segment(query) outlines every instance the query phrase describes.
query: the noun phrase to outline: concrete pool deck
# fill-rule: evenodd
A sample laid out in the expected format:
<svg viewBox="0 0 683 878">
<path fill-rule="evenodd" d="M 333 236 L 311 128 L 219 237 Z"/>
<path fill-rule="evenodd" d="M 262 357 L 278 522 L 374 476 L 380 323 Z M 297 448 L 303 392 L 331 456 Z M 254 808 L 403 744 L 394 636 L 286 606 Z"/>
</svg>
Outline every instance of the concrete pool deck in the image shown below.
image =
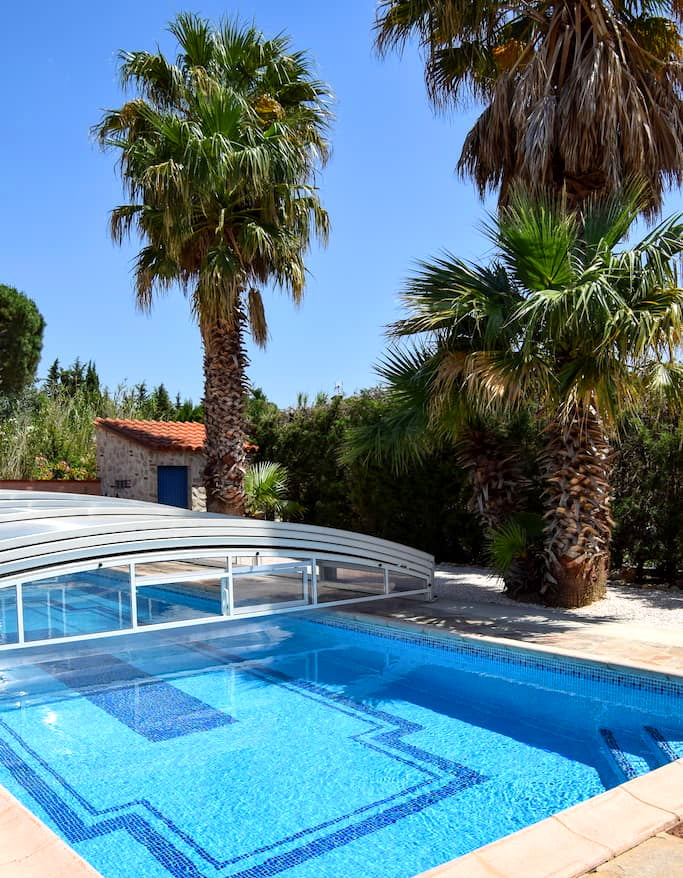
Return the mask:
<svg viewBox="0 0 683 878">
<path fill-rule="evenodd" d="M 579 610 L 555 609 L 511 601 L 502 595 L 502 585 L 485 568 L 444 566 L 437 568 L 434 589 L 436 599 L 430 603 L 417 599 L 399 599 L 366 604 L 353 608 L 353 614 L 371 616 L 378 615 L 454 633 L 534 644 L 544 649 L 557 650 L 609 662 L 624 663 L 675 674 L 683 674 L 683 590 L 638 590 L 620 585 L 610 586 L 608 599 Z M 627 611 L 631 602 L 636 610 Z"/>
<path fill-rule="evenodd" d="M 420 878 L 579 878 L 590 875 L 596 878 L 683 878 L 683 839 L 667 833 L 683 822 L 683 760 L 678 760 L 462 857 L 429 870 Z M 357 605 L 347 611 L 360 619 L 386 618 L 414 626 L 427 626 L 483 640 L 497 641 L 652 670 L 677 676 L 683 675 L 683 592 L 679 608 L 677 594 L 669 602 L 672 618 L 656 618 L 644 610 L 640 618 L 629 618 L 607 601 L 607 612 L 553 610 L 501 600 L 498 587 L 483 570 L 474 568 L 441 568 L 437 573 L 435 593 L 442 595 L 431 603 L 408 598 Z M 0 786 L 0 878 L 98 878 L 99 874 L 27 809 Z"/>
</svg>

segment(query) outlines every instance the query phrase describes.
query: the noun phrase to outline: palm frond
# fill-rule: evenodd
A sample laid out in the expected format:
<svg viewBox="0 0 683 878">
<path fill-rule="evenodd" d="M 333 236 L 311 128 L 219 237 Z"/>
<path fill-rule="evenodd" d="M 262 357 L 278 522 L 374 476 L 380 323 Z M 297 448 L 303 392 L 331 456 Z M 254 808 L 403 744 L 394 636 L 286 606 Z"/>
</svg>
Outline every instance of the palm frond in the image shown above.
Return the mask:
<svg viewBox="0 0 683 878">
<path fill-rule="evenodd" d="M 543 520 L 541 516 L 528 513 L 515 515 L 498 527 L 489 532 L 487 543 L 487 552 L 491 565 L 499 575 L 506 576 L 515 562 L 524 557 L 534 543 L 539 541 L 543 531 Z"/>
<path fill-rule="evenodd" d="M 138 93 L 118 110 L 107 111 L 92 132 L 104 149 L 115 150 L 129 202 L 112 212 L 111 233 L 118 243 L 135 229 L 146 244 L 136 267 L 138 302 L 150 308 L 155 290 L 166 291 L 174 279 L 192 293 L 193 310 L 204 326 L 208 317 L 230 321 L 229 311 L 238 307 L 240 296 L 245 295 L 257 343 L 265 343 L 267 334 L 262 303 L 248 292 L 270 282 L 285 288 L 297 303 L 302 297 L 306 278 L 304 256 L 314 238 L 326 242 L 330 220 L 321 205 L 315 177 L 329 154 L 330 88 L 313 75 L 311 59 L 304 53 L 292 51 L 289 38 L 282 34 L 268 40 L 251 25 L 228 19 L 217 27 L 200 16 L 182 12 L 168 26 L 180 49 L 175 64 L 160 53 L 121 52 L 120 71 L 123 84 Z"/>
</svg>

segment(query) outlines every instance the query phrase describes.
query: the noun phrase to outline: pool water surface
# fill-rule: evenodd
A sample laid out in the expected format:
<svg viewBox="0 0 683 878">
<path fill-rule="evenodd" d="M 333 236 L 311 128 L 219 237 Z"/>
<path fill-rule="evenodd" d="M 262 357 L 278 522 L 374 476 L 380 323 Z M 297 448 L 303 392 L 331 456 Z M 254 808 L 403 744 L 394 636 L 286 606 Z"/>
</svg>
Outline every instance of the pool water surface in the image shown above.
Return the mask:
<svg viewBox="0 0 683 878">
<path fill-rule="evenodd" d="M 676 680 L 600 670 L 597 666 L 532 657 L 522 651 L 468 645 L 464 639 L 427 637 L 349 621 L 328 612 L 228 624 L 188 635 L 116 637 L 87 647 L 66 646 L 0 665 L 0 781 L 107 878 L 180 878 L 349 877 L 409 878 L 683 755 L 682 686 Z"/>
</svg>

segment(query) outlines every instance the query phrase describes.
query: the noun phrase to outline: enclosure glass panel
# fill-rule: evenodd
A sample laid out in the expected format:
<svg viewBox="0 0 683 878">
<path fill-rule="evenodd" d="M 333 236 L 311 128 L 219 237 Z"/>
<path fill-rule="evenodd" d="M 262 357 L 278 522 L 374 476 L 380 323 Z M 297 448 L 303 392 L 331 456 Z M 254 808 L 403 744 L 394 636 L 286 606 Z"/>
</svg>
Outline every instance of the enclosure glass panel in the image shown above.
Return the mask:
<svg viewBox="0 0 683 878">
<path fill-rule="evenodd" d="M 298 602 L 302 602 L 306 599 L 305 586 L 305 579 L 307 575 L 307 568 L 305 564 L 301 564 L 298 568 L 292 568 L 276 572 L 253 573 L 233 576 L 233 587 L 234 607 L 236 612 L 243 612 L 258 606 Z"/>
<path fill-rule="evenodd" d="M 214 617 L 221 615 L 221 578 L 211 577 L 197 581 L 181 581 L 146 586 L 136 578 L 137 610 L 137 618 L 139 626 Z"/>
<path fill-rule="evenodd" d="M 0 645 L 18 642 L 17 608 L 16 587 L 12 586 L 7 588 L 0 588 Z"/>
<path fill-rule="evenodd" d="M 187 558 L 140 562 L 135 565 L 136 578 L 138 582 L 144 578 L 176 576 L 180 582 L 185 574 L 194 577 L 206 572 L 208 578 L 213 579 L 227 568 L 227 556 L 208 558 Z"/>
<path fill-rule="evenodd" d="M 299 557 L 265 555 L 258 552 L 251 555 L 241 555 L 233 557 L 233 572 L 258 572 L 259 568 L 281 565 L 311 564 L 310 559 Z"/>
<path fill-rule="evenodd" d="M 321 561 L 318 565 L 318 577 L 317 590 L 319 602 L 337 601 L 382 594 L 384 593 L 384 571 L 381 567 L 372 568 L 347 563 L 325 562 Z"/>
<path fill-rule="evenodd" d="M 427 584 L 426 580 L 408 574 L 389 571 L 389 592 L 396 593 L 418 590 L 427 588 Z"/>
<path fill-rule="evenodd" d="M 22 584 L 25 641 L 33 641 L 131 628 L 131 593 L 128 569 L 120 567 L 116 569 L 105 568 L 75 573 L 70 573 Z"/>
</svg>

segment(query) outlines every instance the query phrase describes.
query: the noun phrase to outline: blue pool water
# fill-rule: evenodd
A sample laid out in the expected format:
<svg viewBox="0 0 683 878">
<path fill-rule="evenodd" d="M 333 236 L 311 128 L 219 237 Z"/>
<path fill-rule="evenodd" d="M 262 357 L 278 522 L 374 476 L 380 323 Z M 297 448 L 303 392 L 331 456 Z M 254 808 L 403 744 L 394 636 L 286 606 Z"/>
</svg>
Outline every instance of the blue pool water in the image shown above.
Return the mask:
<svg viewBox="0 0 683 878">
<path fill-rule="evenodd" d="M 406 878 L 523 827 L 683 754 L 682 686 L 662 678 L 608 673 L 590 665 L 537 658 L 527 653 L 479 646 L 463 640 L 425 637 L 344 620 L 328 612 L 206 627 L 190 631 L 108 639 L 96 645 L 34 651 L 26 658 L 0 661 L 0 781 L 108 878 L 263 878 L 280 874 L 287 878 Z"/>
</svg>

